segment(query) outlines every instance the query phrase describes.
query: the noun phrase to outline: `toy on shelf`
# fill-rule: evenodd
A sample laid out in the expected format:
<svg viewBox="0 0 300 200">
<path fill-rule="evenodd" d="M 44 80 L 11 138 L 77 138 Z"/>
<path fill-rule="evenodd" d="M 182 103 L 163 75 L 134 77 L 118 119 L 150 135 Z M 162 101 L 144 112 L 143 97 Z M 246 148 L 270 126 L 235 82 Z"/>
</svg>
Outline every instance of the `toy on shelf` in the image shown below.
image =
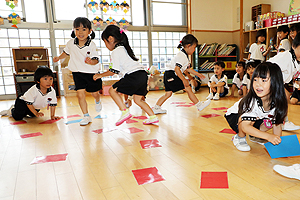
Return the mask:
<svg viewBox="0 0 300 200">
<path fill-rule="evenodd" d="M 92 1 L 88 3 L 88 6 L 90 10 L 94 13 L 97 12 L 95 11 L 99 9 L 98 3 L 94 2 L 94 0 L 90 0 Z"/>
</svg>

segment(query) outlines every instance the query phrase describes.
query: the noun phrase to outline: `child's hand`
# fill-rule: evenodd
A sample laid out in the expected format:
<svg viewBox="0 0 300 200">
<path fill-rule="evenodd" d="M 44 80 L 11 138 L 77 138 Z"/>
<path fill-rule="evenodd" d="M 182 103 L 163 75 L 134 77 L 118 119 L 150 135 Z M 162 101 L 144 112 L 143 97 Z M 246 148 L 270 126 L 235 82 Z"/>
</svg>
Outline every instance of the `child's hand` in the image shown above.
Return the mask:
<svg viewBox="0 0 300 200">
<path fill-rule="evenodd" d="M 202 81 L 203 80 L 206 78 L 204 75 L 200 74 L 199 77 Z"/>
<path fill-rule="evenodd" d="M 215 87 L 211 87 L 211 89 L 213 92 L 217 92 L 216 88 Z"/>
<path fill-rule="evenodd" d="M 62 118 L 58 116 L 51 116 L 51 120 L 58 120 Z"/>
<path fill-rule="evenodd" d="M 41 112 L 38 112 L 36 115 L 36 117 L 43 117 L 45 115 Z"/>
<path fill-rule="evenodd" d="M 60 60 L 59 57 L 53 57 L 53 62 L 58 62 Z"/>
<path fill-rule="evenodd" d="M 279 145 L 277 144 L 281 143 L 281 139 L 280 136 L 275 135 L 271 134 L 270 133 L 268 140 L 270 142 L 274 145 Z"/>
<path fill-rule="evenodd" d="M 94 81 L 96 81 L 98 79 L 102 78 L 102 75 L 100 74 L 95 74 L 93 77 Z"/>
<path fill-rule="evenodd" d="M 92 63 L 92 61 L 90 57 L 86 57 L 85 62 L 86 63 L 91 65 Z"/>
</svg>

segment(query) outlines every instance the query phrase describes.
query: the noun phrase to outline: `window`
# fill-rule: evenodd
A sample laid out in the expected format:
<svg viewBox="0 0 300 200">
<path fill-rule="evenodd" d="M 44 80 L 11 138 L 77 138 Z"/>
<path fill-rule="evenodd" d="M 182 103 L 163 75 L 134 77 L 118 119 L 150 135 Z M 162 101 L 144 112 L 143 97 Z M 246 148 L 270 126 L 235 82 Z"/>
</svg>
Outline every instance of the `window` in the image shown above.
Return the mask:
<svg viewBox="0 0 300 200">
<path fill-rule="evenodd" d="M 45 23 L 46 21 L 45 8 L 44 1 L 32 1 L 28 0 L 24 2 L 25 10 L 26 22 L 32 22 Z"/>
<path fill-rule="evenodd" d="M 85 5 L 84 7 L 86 1 L 84 0 L 71 0 L 73 1 L 67 0 L 53 0 L 55 7 L 55 19 L 56 21 L 65 20 L 73 20 L 78 17 L 86 17 L 86 10 Z"/>
</svg>

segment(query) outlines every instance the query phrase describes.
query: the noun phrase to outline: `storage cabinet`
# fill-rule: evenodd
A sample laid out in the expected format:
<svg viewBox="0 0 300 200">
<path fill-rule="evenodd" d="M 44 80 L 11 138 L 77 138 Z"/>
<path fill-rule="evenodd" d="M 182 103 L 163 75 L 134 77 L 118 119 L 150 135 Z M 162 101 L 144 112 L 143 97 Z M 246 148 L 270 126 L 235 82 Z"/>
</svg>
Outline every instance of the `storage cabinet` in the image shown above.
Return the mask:
<svg viewBox="0 0 300 200">
<path fill-rule="evenodd" d="M 271 5 L 269 4 L 258 4 L 260 5 L 253 6 L 251 10 L 252 21 L 255 22 L 257 21 L 258 15 L 266 14 L 267 13 L 271 11 Z M 254 27 L 256 27 L 255 25 Z"/>
</svg>

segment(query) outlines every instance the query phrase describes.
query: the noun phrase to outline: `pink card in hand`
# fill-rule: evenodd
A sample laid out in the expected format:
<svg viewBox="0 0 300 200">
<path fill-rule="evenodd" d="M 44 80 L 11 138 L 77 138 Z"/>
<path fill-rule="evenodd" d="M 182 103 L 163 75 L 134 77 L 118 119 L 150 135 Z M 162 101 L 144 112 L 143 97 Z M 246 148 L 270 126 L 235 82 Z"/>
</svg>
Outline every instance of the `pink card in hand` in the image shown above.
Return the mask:
<svg viewBox="0 0 300 200">
<path fill-rule="evenodd" d="M 216 108 L 211 108 L 214 110 L 227 110 L 229 108 L 225 107 L 220 107 Z"/>
<path fill-rule="evenodd" d="M 145 116 L 134 116 L 136 117 L 132 117 L 135 119 L 149 119 Z"/>
<path fill-rule="evenodd" d="M 128 133 L 133 133 L 144 132 L 142 131 L 144 130 L 140 129 L 134 127 L 133 127 L 123 130 Z"/>
<path fill-rule="evenodd" d="M 220 188 L 225 189 L 229 188 L 228 183 L 228 181 L 227 172 L 202 172 L 201 175 L 201 184 L 200 188 Z"/>
<path fill-rule="evenodd" d="M 219 132 L 221 133 L 225 133 L 236 134 L 236 132 L 234 130 L 230 129 L 223 129 L 223 130 Z"/>
<path fill-rule="evenodd" d="M 208 118 L 220 116 L 221 115 L 215 114 L 208 114 L 206 115 L 201 115 L 201 117 Z"/>
<path fill-rule="evenodd" d="M 25 121 L 18 121 L 16 122 L 12 122 L 9 124 L 13 125 L 16 125 L 28 123 Z"/>
<path fill-rule="evenodd" d="M 33 133 L 21 135 L 19 136 L 24 139 L 25 138 L 33 137 L 40 136 L 43 134 L 40 132 L 35 132 L 37 133 Z"/>
<path fill-rule="evenodd" d="M 132 172 L 138 184 L 138 185 L 142 185 L 150 183 L 152 183 L 165 180 L 163 176 L 160 173 L 156 167 L 150 167 L 152 168 L 147 168 L 135 170 L 132 170 Z"/>
<path fill-rule="evenodd" d="M 140 141 L 140 143 L 143 149 L 158 147 L 162 147 L 157 139 L 152 139 L 154 140 L 144 140 Z"/>
<path fill-rule="evenodd" d="M 127 125 L 128 124 L 133 123 L 139 122 L 138 121 L 130 119 L 126 120 Z"/>
<path fill-rule="evenodd" d="M 38 164 L 43 163 L 50 162 L 65 161 L 68 155 L 68 153 L 64 154 L 59 154 L 53 155 L 43 156 L 39 156 L 35 158 L 34 159 L 30 164 Z"/>
</svg>

